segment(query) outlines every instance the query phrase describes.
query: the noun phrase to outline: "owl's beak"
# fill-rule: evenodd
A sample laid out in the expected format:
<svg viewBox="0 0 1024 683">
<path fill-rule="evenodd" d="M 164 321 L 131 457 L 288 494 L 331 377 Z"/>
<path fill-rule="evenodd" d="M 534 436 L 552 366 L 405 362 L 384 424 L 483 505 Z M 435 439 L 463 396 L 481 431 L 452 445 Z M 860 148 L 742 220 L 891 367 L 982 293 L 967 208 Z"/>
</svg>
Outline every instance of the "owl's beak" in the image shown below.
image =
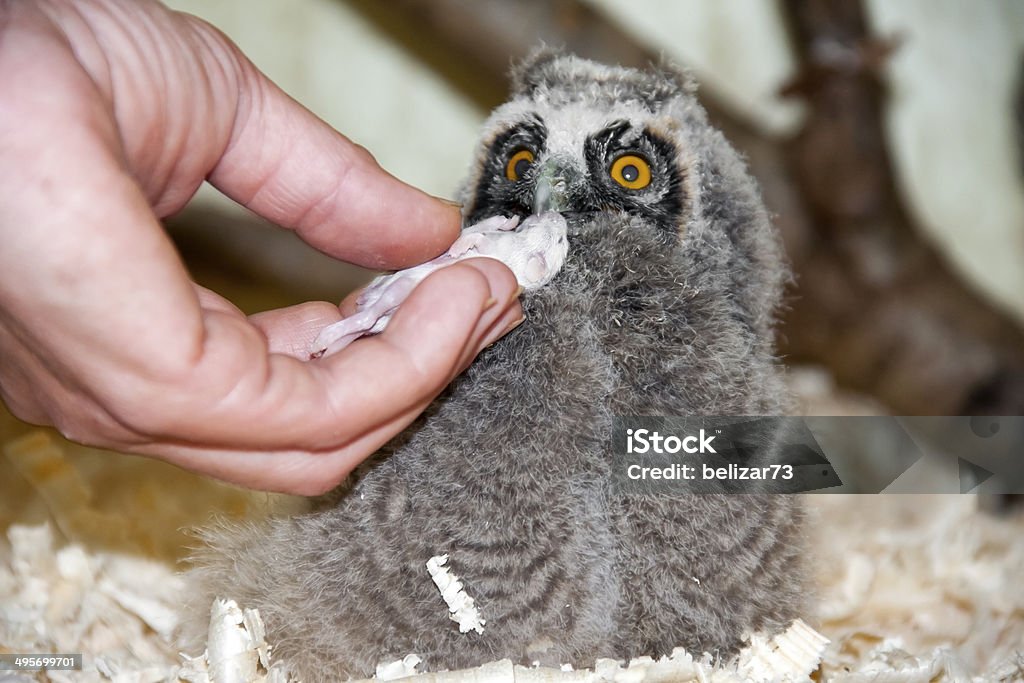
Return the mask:
<svg viewBox="0 0 1024 683">
<path fill-rule="evenodd" d="M 573 182 L 579 174 L 572 166 L 555 158 L 544 161 L 536 178 L 533 206 L 534 214 L 540 214 L 550 211 L 560 212 L 569 209 L 569 189 Z"/>
</svg>

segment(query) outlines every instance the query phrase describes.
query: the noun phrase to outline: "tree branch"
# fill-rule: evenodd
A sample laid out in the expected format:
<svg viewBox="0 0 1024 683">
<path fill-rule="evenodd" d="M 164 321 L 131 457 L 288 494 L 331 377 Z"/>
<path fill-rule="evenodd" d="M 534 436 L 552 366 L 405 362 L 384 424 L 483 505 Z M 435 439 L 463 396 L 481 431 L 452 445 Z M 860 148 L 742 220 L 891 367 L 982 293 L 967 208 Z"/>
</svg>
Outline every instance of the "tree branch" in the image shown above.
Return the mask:
<svg viewBox="0 0 1024 683">
<path fill-rule="evenodd" d="M 964 284 L 910 220 L 898 191 L 884 137 L 882 118 L 885 93 L 877 76 L 878 56 L 885 53 L 885 45 L 869 36 L 860 1 L 787 0 L 782 6 L 804 74 L 795 89 L 803 93 L 810 110 L 804 129 L 788 147 L 786 156 L 813 229 L 799 249 L 789 250 L 801 283 L 786 320 L 787 351 L 793 358 L 826 364 L 844 384 L 874 394 L 901 414 L 1019 414 L 1024 412 L 1024 335 L 1016 324 Z"/>
</svg>

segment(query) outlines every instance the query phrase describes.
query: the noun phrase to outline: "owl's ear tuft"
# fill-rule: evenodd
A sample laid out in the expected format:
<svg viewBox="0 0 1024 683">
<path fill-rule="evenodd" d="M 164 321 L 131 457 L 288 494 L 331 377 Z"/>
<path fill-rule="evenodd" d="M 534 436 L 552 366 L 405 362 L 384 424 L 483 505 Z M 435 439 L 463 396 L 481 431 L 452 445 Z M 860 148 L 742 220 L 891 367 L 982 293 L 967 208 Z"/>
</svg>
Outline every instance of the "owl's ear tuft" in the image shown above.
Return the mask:
<svg viewBox="0 0 1024 683">
<path fill-rule="evenodd" d="M 542 85 L 550 82 L 553 75 L 552 67 L 560 59 L 568 55 L 563 50 L 555 48 L 542 44 L 535 48 L 519 63 L 514 65 L 511 71 L 511 88 L 513 96 L 525 95 L 530 96 Z"/>
<path fill-rule="evenodd" d="M 652 64 L 652 70 L 660 79 L 678 92 L 694 96 L 699 88 L 697 82 L 690 70 L 674 62 L 662 54 L 656 64 Z"/>
<path fill-rule="evenodd" d="M 542 45 L 532 51 L 527 58 L 513 68 L 511 74 L 513 97 L 526 97 L 535 99 L 541 92 L 560 102 L 577 101 L 636 102 L 653 112 L 682 95 L 692 95 L 696 89 L 695 81 L 687 71 L 663 58 L 646 70 L 607 65 L 580 58 L 564 51 Z"/>
</svg>

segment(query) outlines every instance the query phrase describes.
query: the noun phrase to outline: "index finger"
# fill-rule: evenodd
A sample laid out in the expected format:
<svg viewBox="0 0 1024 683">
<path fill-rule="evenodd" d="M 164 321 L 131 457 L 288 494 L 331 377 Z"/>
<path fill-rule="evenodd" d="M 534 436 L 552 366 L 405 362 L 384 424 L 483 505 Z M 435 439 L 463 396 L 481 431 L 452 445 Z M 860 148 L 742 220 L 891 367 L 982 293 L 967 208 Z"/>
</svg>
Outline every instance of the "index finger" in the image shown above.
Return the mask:
<svg viewBox="0 0 1024 683">
<path fill-rule="evenodd" d="M 221 48 L 231 51 L 238 65 L 238 97 L 232 130 L 220 160 L 207 179 L 227 195 L 274 223 L 296 230 L 306 242 L 336 258 L 374 269 L 399 269 L 420 263 L 443 252 L 457 238 L 462 218 L 457 204 L 442 201 L 406 184 L 384 171 L 366 150 L 344 137 L 278 88 L 256 69 L 226 37 L 216 32 Z M 199 24 L 200 31 L 216 31 L 205 24 Z"/>
</svg>

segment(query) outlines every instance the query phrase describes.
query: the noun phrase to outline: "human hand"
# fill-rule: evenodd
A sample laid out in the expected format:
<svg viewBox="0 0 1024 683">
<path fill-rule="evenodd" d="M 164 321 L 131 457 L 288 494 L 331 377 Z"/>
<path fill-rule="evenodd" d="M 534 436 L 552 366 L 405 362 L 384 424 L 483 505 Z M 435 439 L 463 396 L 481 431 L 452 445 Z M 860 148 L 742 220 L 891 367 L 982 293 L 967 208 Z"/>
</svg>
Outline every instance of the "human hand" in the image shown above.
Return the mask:
<svg viewBox="0 0 1024 683">
<path fill-rule="evenodd" d="M 329 128 L 264 78 L 224 36 L 202 21 L 147 0 L 40 0 L 0 5 L 0 317 L 0 395 L 15 414 L 28 422 L 53 425 L 74 441 L 153 456 L 245 486 L 306 494 L 327 491 L 369 454 L 412 421 L 459 371 L 521 318 L 514 276 L 499 262 L 483 258 L 462 262 L 429 276 L 403 305 L 385 332 L 327 358 L 307 362 L 310 343 L 322 327 L 341 318 L 337 305 L 313 302 L 247 317 L 226 299 L 193 284 L 158 220 L 181 209 L 205 178 L 230 197 L 336 258 L 375 268 L 402 268 L 442 253 L 458 234 L 459 212 L 383 173 L 369 154 Z"/>
</svg>

